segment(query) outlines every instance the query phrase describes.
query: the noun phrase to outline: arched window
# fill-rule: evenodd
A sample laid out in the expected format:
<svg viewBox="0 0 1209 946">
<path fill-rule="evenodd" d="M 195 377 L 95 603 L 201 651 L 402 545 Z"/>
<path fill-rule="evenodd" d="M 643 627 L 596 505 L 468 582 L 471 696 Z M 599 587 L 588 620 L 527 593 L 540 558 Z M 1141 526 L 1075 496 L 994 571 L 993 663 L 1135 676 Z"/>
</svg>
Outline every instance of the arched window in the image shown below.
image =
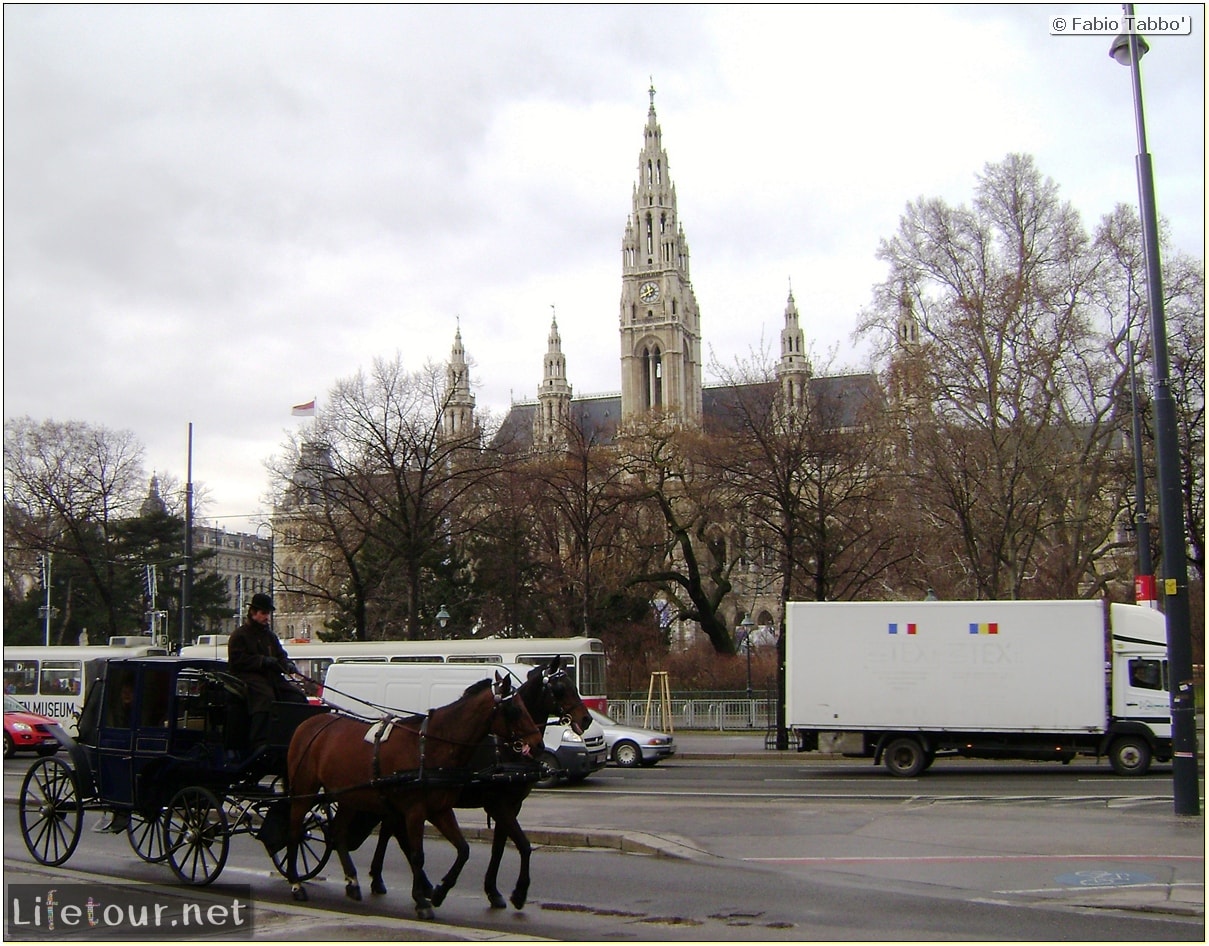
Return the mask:
<svg viewBox="0 0 1209 946">
<path fill-rule="evenodd" d="M 663 404 L 663 385 L 661 355 L 658 345 L 644 350 L 643 355 L 643 405 L 645 409 L 661 408 Z"/>
</svg>

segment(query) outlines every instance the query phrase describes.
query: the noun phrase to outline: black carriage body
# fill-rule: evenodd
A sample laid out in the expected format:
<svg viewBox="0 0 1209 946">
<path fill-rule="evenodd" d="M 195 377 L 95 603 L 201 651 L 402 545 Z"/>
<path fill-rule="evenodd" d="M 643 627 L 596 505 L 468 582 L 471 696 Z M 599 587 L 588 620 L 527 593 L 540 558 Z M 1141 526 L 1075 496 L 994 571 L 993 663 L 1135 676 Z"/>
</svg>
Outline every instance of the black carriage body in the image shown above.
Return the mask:
<svg viewBox="0 0 1209 946">
<path fill-rule="evenodd" d="M 115 810 L 158 811 L 184 786 L 203 786 L 221 796 L 237 783 L 253 784 L 268 775 L 284 776 L 286 752 L 292 732 L 303 719 L 327 708 L 305 704 L 276 704 L 268 748 L 255 751 L 247 744 L 248 712 L 244 685 L 229 673 L 224 661 L 200 658 L 150 657 L 108 660 L 91 669 L 95 680 L 81 714 L 77 744 L 69 747 L 82 793 Z"/>
</svg>

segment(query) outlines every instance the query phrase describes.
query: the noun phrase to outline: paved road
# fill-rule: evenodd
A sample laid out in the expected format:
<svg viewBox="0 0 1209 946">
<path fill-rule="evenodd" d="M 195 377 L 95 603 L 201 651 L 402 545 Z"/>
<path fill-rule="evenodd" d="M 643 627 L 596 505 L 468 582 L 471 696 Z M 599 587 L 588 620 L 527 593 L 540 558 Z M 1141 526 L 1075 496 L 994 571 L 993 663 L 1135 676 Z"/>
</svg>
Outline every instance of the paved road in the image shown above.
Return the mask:
<svg viewBox="0 0 1209 946">
<path fill-rule="evenodd" d="M 356 923 L 367 938 L 386 931 L 376 916 L 405 925 L 407 938 L 489 938 L 512 935 L 561 939 L 1094 939 L 1117 940 L 1204 939 L 1204 819 L 1171 815 L 1169 778 L 1115 779 L 1060 766 L 992 768 L 939 776 L 940 765 L 920 780 L 892 780 L 861 761 L 809 761 L 795 754 L 743 753 L 753 737 L 725 737 L 697 746 L 699 737 L 680 736 L 681 757 L 652 769 L 624 772 L 611 767 L 585 785 L 532 794 L 523 816 L 531 837 L 548 845 L 535 857 L 533 897 L 525 913 L 486 911 L 478 886 L 486 849 L 478 844 L 462 883 L 442 909 L 439 927 L 411 922 L 400 862 L 389 880 L 395 895 L 360 906 L 345 904 L 337 875 L 318 885 L 311 907 L 295 908 L 251 839 L 238 839 L 225 879 L 254 880 L 274 931 L 313 938 L 317 909 L 350 910 L 357 919 L 317 922 Z M 123 839 L 91 836 L 84 868 L 102 872 L 107 862 L 133 862 Z M 8 848 L 8 877 L 30 868 L 23 847 Z M 141 879 L 163 881 L 164 866 L 132 864 Z M 434 842 L 429 848 L 432 863 L 445 864 L 449 850 Z M 1018 791 L 1027 779 L 1063 789 Z M 6 835 L 14 840 L 10 807 L 6 814 Z M 659 857 L 618 856 L 618 849 Z M 467 812 L 464 825 L 483 823 Z M 516 873 L 507 861 L 503 877 Z"/>
</svg>

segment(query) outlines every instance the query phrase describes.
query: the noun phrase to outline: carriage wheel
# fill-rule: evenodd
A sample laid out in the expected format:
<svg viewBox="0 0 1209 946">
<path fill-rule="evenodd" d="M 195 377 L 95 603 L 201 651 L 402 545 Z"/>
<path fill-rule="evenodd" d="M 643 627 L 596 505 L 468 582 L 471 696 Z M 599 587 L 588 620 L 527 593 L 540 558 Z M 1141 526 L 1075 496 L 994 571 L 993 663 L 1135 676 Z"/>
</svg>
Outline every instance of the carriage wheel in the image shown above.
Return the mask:
<svg viewBox="0 0 1209 946">
<path fill-rule="evenodd" d="M 229 849 L 229 832 L 226 816 L 217 798 L 208 789 L 198 786 L 191 786 L 178 791 L 163 815 L 163 839 L 168 861 L 180 879 L 187 883 L 200 886 L 208 884 L 217 878 L 225 864 Z"/>
<path fill-rule="evenodd" d="M 150 863 L 161 863 L 167 856 L 164 838 L 164 816 L 162 810 L 154 809 L 148 814 L 135 809 L 129 812 L 129 818 L 127 826 L 127 838 L 132 848 L 141 859 Z"/>
<path fill-rule="evenodd" d="M 308 811 L 304 819 L 301 839 L 298 846 L 296 864 L 299 881 L 307 881 L 316 877 L 327 863 L 332 853 L 332 846 L 327 832 L 328 818 L 323 806 L 317 806 Z M 272 852 L 271 857 L 276 868 L 281 875 L 288 878 L 287 868 L 288 846 Z"/>
<path fill-rule="evenodd" d="M 35 860 L 44 865 L 57 866 L 65 862 L 73 853 L 80 839 L 83 810 L 74 771 L 68 764 L 54 757 L 38 759 L 30 768 L 22 781 L 19 803 L 20 828 L 25 845 Z"/>
</svg>

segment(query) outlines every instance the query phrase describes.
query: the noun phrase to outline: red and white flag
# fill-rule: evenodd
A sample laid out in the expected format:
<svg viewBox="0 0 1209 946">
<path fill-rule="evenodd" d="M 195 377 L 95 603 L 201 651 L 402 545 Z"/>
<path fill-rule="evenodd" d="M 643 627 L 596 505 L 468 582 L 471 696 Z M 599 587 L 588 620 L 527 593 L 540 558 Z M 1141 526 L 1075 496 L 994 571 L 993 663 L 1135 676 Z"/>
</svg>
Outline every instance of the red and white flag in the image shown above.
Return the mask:
<svg viewBox="0 0 1209 946">
<path fill-rule="evenodd" d="M 314 417 L 316 412 L 316 401 L 313 399 L 306 403 L 297 405 L 292 408 L 291 412 L 292 416 Z"/>
</svg>

